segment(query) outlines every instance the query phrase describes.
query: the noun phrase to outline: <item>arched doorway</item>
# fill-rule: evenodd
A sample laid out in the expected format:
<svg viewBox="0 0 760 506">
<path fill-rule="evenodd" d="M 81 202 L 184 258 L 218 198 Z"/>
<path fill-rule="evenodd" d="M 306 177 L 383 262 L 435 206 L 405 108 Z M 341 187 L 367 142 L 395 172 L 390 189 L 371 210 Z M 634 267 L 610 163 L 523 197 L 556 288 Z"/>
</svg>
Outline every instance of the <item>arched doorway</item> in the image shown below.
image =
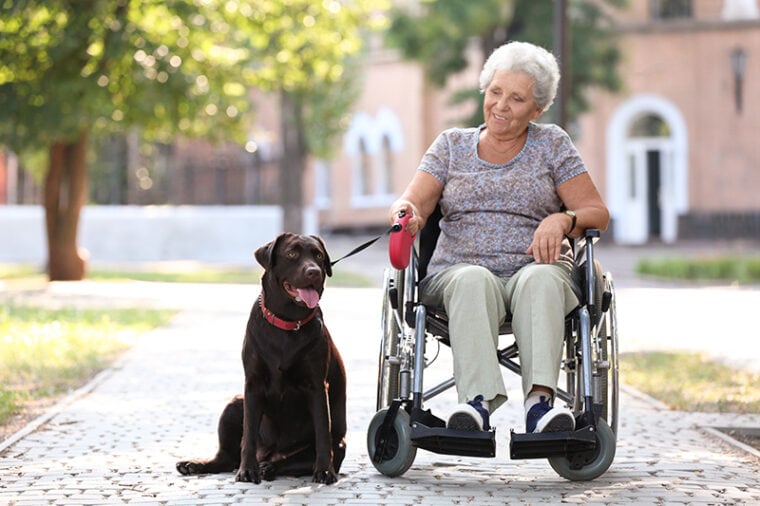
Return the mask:
<svg viewBox="0 0 760 506">
<path fill-rule="evenodd" d="M 675 241 L 678 235 L 678 215 L 687 211 L 687 132 L 682 116 L 670 102 L 652 95 L 642 95 L 625 102 L 613 116 L 608 129 L 607 158 L 608 203 L 614 223 L 614 235 L 616 242 L 630 244 L 641 244 L 650 240 Z"/>
</svg>

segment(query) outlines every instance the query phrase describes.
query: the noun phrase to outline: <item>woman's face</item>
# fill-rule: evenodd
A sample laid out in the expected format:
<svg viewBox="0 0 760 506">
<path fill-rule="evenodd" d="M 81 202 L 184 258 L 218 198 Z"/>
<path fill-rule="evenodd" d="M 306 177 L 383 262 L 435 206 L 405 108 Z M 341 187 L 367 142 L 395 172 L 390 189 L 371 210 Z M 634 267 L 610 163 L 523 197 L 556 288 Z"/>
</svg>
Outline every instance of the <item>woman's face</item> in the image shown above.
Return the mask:
<svg viewBox="0 0 760 506">
<path fill-rule="evenodd" d="M 502 71 L 496 71 L 485 92 L 483 111 L 487 130 L 492 134 L 498 134 L 512 136 L 519 136 L 525 131 L 529 122 L 539 117 L 542 111 L 536 104 L 533 95 L 534 79 L 524 72 Z"/>
</svg>

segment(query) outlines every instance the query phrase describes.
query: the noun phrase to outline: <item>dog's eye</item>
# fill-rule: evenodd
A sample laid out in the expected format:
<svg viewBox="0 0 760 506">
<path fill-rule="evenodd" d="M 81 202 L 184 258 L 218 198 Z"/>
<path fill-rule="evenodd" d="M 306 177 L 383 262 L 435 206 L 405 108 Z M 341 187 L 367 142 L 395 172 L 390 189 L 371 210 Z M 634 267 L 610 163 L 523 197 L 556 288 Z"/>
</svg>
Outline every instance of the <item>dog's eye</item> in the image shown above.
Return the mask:
<svg viewBox="0 0 760 506">
<path fill-rule="evenodd" d="M 298 252 L 294 250 L 291 250 L 286 253 L 287 258 L 292 259 L 296 259 L 298 256 Z"/>
<path fill-rule="evenodd" d="M 320 261 L 324 260 L 324 254 L 320 252 L 317 252 L 315 255 L 316 259 Z"/>
</svg>

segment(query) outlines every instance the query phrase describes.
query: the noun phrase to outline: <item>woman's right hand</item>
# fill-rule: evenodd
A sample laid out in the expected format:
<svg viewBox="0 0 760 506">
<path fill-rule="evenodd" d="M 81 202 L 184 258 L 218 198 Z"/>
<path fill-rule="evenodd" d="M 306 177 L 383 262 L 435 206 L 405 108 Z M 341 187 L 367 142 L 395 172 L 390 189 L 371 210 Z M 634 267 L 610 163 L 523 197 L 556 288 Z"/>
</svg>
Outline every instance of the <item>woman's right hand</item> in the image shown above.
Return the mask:
<svg viewBox="0 0 760 506">
<path fill-rule="evenodd" d="M 412 236 L 418 233 L 424 225 L 424 222 L 420 216 L 415 206 L 410 202 L 406 200 L 398 200 L 391 206 L 389 218 L 391 224 L 396 223 L 401 214 L 407 215 L 411 215 L 406 227 L 406 229 Z"/>
<path fill-rule="evenodd" d="M 389 212 L 390 223 L 394 224 L 398 219 L 399 212 L 412 215 L 405 229 L 414 236 L 425 226 L 427 219 L 433 211 L 442 194 L 443 184 L 431 174 L 422 170 L 417 170 L 411 181 L 400 198 L 391 205 Z"/>
</svg>

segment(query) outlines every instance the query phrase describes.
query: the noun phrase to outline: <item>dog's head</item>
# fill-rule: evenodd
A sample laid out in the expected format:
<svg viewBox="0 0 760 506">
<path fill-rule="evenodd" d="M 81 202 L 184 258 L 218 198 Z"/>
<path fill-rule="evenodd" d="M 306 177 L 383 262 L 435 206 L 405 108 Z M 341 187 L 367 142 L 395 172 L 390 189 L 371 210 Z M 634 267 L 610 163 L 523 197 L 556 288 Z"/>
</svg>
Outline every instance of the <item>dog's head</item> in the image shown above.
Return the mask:
<svg viewBox="0 0 760 506">
<path fill-rule="evenodd" d="M 326 276 L 332 276 L 331 262 L 323 240 L 317 236 L 311 235 L 301 235 L 290 233 L 282 233 L 274 240 L 258 248 L 255 252 L 255 257 L 265 270 L 262 282 L 268 288 L 280 290 L 289 297 L 297 304 L 313 308 L 317 306 L 323 291 Z M 276 295 L 267 293 L 268 298 Z"/>
</svg>

